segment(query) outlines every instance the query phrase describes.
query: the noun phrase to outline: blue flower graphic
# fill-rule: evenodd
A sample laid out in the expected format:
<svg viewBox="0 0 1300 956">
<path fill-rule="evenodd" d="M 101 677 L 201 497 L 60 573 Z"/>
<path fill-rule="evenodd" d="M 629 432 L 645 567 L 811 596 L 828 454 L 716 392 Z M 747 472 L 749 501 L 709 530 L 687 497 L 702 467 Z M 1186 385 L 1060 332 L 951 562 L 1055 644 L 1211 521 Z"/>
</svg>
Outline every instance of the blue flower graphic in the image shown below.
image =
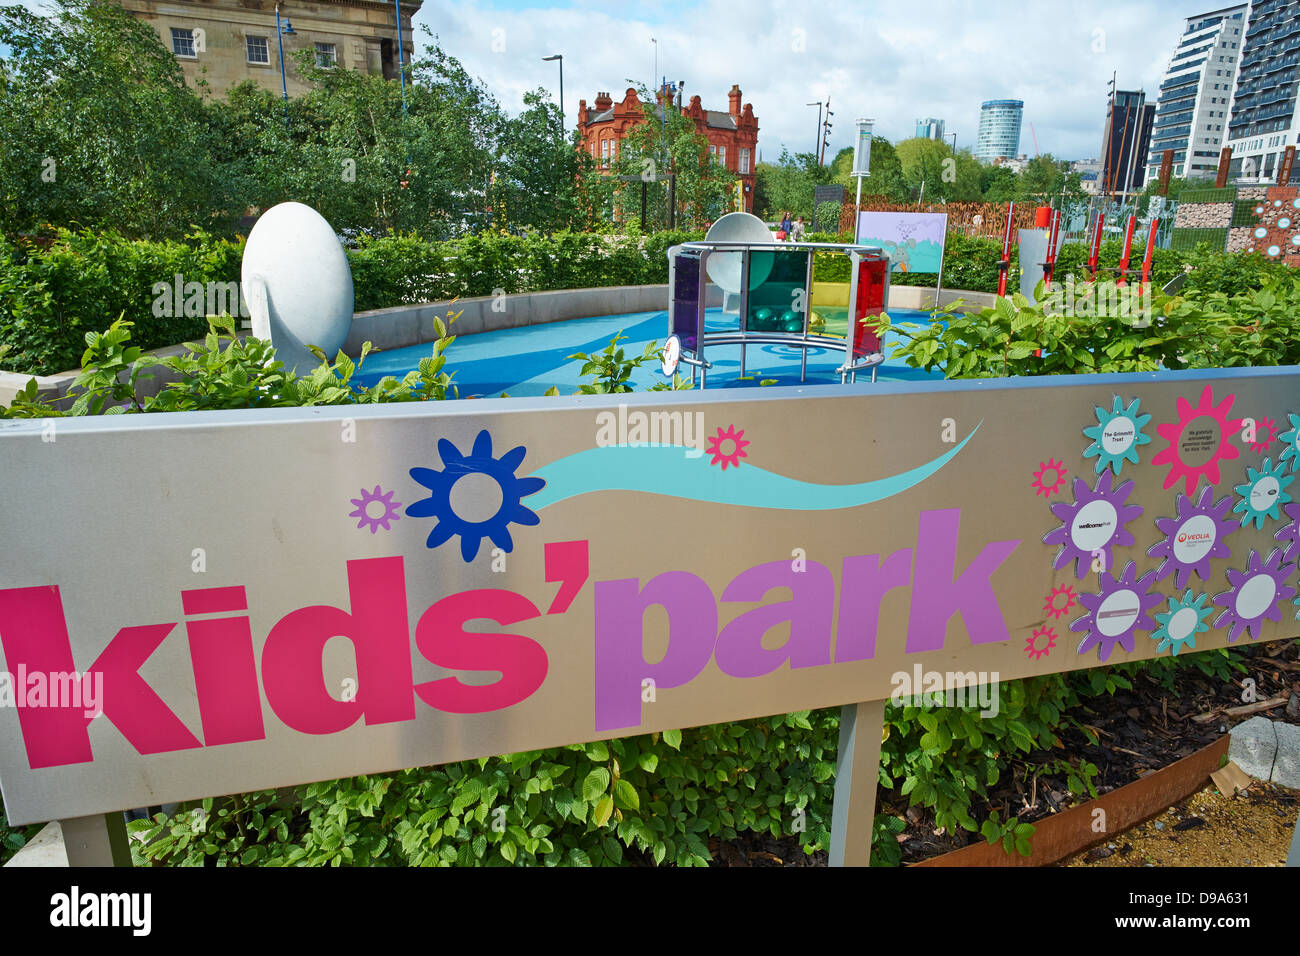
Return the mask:
<svg viewBox="0 0 1300 956">
<path fill-rule="evenodd" d="M 458 534 L 461 539 L 461 551 L 464 561 L 471 562 L 477 555 L 482 538 L 489 537 L 494 544 L 506 552 L 512 552 L 513 543 L 508 527 L 511 523 L 532 526 L 540 523 L 539 517 L 520 500 L 543 489 L 545 480 L 534 477 L 517 478 L 515 473 L 526 455 L 526 447 L 518 446 L 497 459 L 492 456 L 492 440 L 488 430 L 481 430 L 475 440 L 470 454 L 464 456 L 450 440 L 439 439 L 438 448 L 444 467 L 442 471 L 419 467 L 410 469 L 411 478 L 431 491 L 430 496 L 406 506 L 406 515 L 413 517 L 436 517 L 438 522 L 429 534 L 426 543 L 429 549 L 438 547 Z M 470 475 L 482 475 L 494 480 L 500 489 L 501 502 L 494 514 L 485 520 L 471 521 L 455 513 L 451 503 L 452 488 L 458 480 Z"/>
<path fill-rule="evenodd" d="M 1233 487 L 1241 497 L 1233 509 L 1233 513 L 1242 512 L 1241 526 L 1245 527 L 1253 521 L 1258 530 L 1267 518 L 1280 520 L 1279 506 L 1292 502 L 1292 496 L 1284 489 L 1295 481 L 1295 476 L 1286 474 L 1286 465 L 1280 460 L 1275 468 L 1270 458 L 1264 458 L 1260 470 L 1247 467 L 1247 482 Z"/>
<path fill-rule="evenodd" d="M 1085 458 L 1098 457 L 1094 468 L 1099 475 L 1109 466 L 1116 475 L 1120 475 L 1125 459 L 1136 465 L 1140 463 L 1137 448 L 1150 442 L 1151 438 L 1141 430 L 1153 416 L 1140 413 L 1140 399 L 1135 398 L 1125 409 L 1119 396 L 1114 396 L 1110 413 L 1100 406 L 1094 406 L 1098 425 L 1083 429 L 1084 435 L 1093 440 L 1083 453 Z"/>
</svg>

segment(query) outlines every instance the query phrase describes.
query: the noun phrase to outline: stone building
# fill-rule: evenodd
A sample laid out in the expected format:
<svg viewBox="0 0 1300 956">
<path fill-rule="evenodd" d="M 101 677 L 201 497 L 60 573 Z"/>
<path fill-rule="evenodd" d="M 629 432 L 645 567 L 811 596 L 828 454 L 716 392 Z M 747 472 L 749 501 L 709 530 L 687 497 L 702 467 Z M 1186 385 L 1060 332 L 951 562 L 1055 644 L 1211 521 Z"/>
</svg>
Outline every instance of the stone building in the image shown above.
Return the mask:
<svg viewBox="0 0 1300 956">
<path fill-rule="evenodd" d="M 758 124 L 751 103 L 742 104 L 742 94 L 738 85 L 733 85 L 728 95 L 728 111 L 704 110 L 700 95 L 693 96 L 685 107 L 670 100 L 669 110 L 675 109 L 694 120 L 696 128 L 708 140 L 710 152 L 716 160 L 744 183 L 745 211 L 752 211 L 753 206 Z M 615 104 L 609 92 L 598 93 L 592 107 L 580 99 L 578 114 L 578 129 L 582 138 L 582 145 L 599 164 L 606 165 L 618 155 L 619 143 L 634 126 L 645 121 L 645 113 L 635 89 L 628 88 L 622 101 Z M 655 116 L 661 116 L 662 104 L 653 106 Z"/>
<path fill-rule="evenodd" d="M 229 87 L 248 79 L 276 92 L 281 92 L 280 54 L 276 33 L 276 3 L 264 0 L 118 0 L 123 8 L 148 21 L 157 31 L 165 47 L 174 52 L 190 84 L 202 77 L 217 94 L 224 94 Z M 297 74 L 290 54 L 303 49 L 314 51 L 318 66 L 338 66 L 395 79 L 398 73 L 396 6 L 387 0 L 320 0 L 316 2 L 288 2 L 279 5 L 281 24 L 290 23 L 294 32 L 283 36 L 285 77 L 290 96 L 305 93 L 309 87 Z M 411 22 L 422 2 L 401 0 L 403 62 L 409 64 L 415 50 Z"/>
</svg>

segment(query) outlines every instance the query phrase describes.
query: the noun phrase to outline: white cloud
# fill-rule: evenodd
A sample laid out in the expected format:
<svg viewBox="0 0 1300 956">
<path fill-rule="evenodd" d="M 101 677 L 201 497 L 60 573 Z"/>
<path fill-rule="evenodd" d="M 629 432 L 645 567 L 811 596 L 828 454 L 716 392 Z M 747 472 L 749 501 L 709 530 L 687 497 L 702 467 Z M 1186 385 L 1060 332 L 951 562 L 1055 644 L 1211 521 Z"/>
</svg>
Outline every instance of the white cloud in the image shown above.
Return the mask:
<svg viewBox="0 0 1300 956">
<path fill-rule="evenodd" d="M 814 148 L 817 109 L 803 104 L 830 96 L 834 127 L 829 152 L 851 144 L 853 118 L 863 114 L 875 118 L 877 132 L 894 140 L 912 136 L 915 118 L 942 117 L 961 147 L 974 145 L 982 100 L 1012 97 L 1026 101 L 1021 151 L 1032 154 L 1036 134 L 1039 150 L 1069 159 L 1098 155 L 1109 81 L 1116 70 L 1120 89 L 1144 88 L 1153 98 L 1186 16 L 1206 8 L 1189 0 L 1137 3 L 1104 0 L 1086 7 L 1004 0 L 913 0 L 905 4 L 857 3 L 836 8 L 785 0 L 704 0 L 694 5 L 655 3 L 536 5 L 502 0 L 501 5 L 457 0 L 426 0 L 415 24 L 426 23 L 440 35 L 441 45 L 484 81 L 508 110 L 519 110 L 525 89 L 558 87 L 557 64 L 540 62 L 543 54 L 563 53 L 566 125 L 572 129 L 580 97 L 591 102 L 599 89 L 620 98 L 629 81 L 653 85 L 656 36 L 660 74 L 685 82 L 687 95 L 701 94 L 705 107 L 725 110 L 730 86 L 738 82 L 760 121 L 759 145 L 765 159 L 776 159 L 783 145 L 797 152 Z M 506 47 L 493 53 L 493 30 Z"/>
</svg>

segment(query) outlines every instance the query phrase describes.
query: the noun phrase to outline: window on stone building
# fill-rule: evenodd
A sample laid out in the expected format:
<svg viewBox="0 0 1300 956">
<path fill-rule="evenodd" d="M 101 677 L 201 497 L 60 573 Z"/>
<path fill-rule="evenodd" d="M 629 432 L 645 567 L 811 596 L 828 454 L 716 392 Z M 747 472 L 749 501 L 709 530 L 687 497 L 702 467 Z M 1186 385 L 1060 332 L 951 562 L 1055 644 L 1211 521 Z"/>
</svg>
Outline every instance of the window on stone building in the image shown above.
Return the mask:
<svg viewBox="0 0 1300 956">
<path fill-rule="evenodd" d="M 750 150 L 747 148 L 741 148 L 739 151 L 739 167 L 738 172 L 742 174 L 746 174 L 750 171 L 749 167 L 750 163 Z"/>
<path fill-rule="evenodd" d="M 246 36 L 247 62 L 255 64 L 269 64 L 269 53 L 268 38 L 261 36 Z"/>
<path fill-rule="evenodd" d="M 718 147 L 718 163 L 724 167 L 726 166 L 726 146 L 724 145 Z"/>
<path fill-rule="evenodd" d="M 190 58 L 197 58 L 194 44 L 194 37 L 192 29 L 186 28 L 171 28 L 171 34 L 173 51 L 176 56 Z"/>
<path fill-rule="evenodd" d="M 325 43 L 315 42 L 316 60 L 316 66 L 323 68 L 334 68 L 337 64 L 336 44 L 331 43 Z"/>
</svg>

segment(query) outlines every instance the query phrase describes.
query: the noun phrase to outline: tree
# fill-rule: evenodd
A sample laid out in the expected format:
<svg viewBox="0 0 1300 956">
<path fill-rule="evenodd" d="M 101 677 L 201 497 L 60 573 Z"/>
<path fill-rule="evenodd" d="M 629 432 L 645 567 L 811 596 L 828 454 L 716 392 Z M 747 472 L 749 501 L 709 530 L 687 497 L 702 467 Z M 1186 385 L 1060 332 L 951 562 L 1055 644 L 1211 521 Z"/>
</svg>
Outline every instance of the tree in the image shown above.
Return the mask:
<svg viewBox="0 0 1300 956">
<path fill-rule="evenodd" d="M 498 144 L 499 166 L 494 177 L 493 206 L 504 210 L 504 223 L 512 227 L 529 227 L 548 232 L 566 228 L 579 228 L 587 225 L 591 217 L 581 182 L 595 165 L 588 152 L 577 148 L 576 137 L 567 141 L 560 132 L 561 114 L 544 89 L 524 93 L 525 110 L 518 116 L 504 121 Z"/>
<path fill-rule="evenodd" d="M 784 148 L 777 164 L 761 163 L 756 167 L 756 178 L 754 211 L 761 219 L 774 220 L 787 211 L 792 219 L 801 216 L 811 222 L 816 186 L 830 184 L 833 180 L 832 168 L 819 165 L 814 153 L 801 153 L 792 155 Z"/>
<path fill-rule="evenodd" d="M 908 196 L 908 186 L 903 176 L 901 163 L 893 146 L 886 138 L 874 136 L 871 143 L 869 175 L 863 178 L 862 191 L 863 196 L 880 195 L 895 201 L 904 201 Z M 837 154 L 831 165 L 833 181 L 845 185 L 850 197 L 856 195 L 857 184 L 851 175 L 854 151 L 852 147 L 846 147 Z"/>
<path fill-rule="evenodd" d="M 243 213 L 242 176 L 228 176 L 212 158 L 219 148 L 209 108 L 187 85 L 174 56 L 164 48 L 152 26 L 116 5 L 83 0 L 57 0 L 56 16 L 48 19 L 16 6 L 0 8 L 0 47 L 10 48 L 0 70 L 0 220 L 6 229 L 31 230 L 47 223 L 78 223 L 116 229 L 133 236 L 165 237 L 183 235 L 193 227 L 227 228 Z"/>
<path fill-rule="evenodd" d="M 1012 169 L 1003 165 L 982 166 L 980 177 L 980 187 L 983 200 L 992 203 L 1005 203 L 1016 199 L 1020 190 L 1018 177 Z"/>
<path fill-rule="evenodd" d="M 655 223 L 667 227 L 669 220 L 670 173 L 676 180 L 670 189 L 675 207 L 673 218 L 678 228 L 700 228 L 731 210 L 733 184 L 736 178 L 709 153 L 707 137 L 699 133 L 691 118 L 670 106 L 662 117 L 651 92 L 642 87 L 638 91 L 646 121 L 632 127 L 619 143 L 616 157 L 609 163 L 608 174 L 594 169 L 586 178 L 586 184 L 593 197 L 599 197 L 611 215 L 618 214 L 626 221 L 638 220 L 642 191 L 642 181 L 646 181 L 647 224 Z M 635 177 L 629 180 L 619 180 L 618 176 Z"/>
<path fill-rule="evenodd" d="M 968 151 L 954 153 L 947 142 L 919 137 L 901 141 L 895 148 L 902 170 L 902 175 L 909 197 L 923 201 L 978 201 L 982 194 L 980 186 L 981 166 Z"/>
<path fill-rule="evenodd" d="M 1063 197 L 1070 198 L 1083 196 L 1080 174 L 1069 172 L 1069 163 L 1055 159 L 1051 154 L 1042 154 L 1029 161 L 1019 178 L 1020 191 L 1018 199 L 1028 202 L 1046 203 Z"/>
</svg>

